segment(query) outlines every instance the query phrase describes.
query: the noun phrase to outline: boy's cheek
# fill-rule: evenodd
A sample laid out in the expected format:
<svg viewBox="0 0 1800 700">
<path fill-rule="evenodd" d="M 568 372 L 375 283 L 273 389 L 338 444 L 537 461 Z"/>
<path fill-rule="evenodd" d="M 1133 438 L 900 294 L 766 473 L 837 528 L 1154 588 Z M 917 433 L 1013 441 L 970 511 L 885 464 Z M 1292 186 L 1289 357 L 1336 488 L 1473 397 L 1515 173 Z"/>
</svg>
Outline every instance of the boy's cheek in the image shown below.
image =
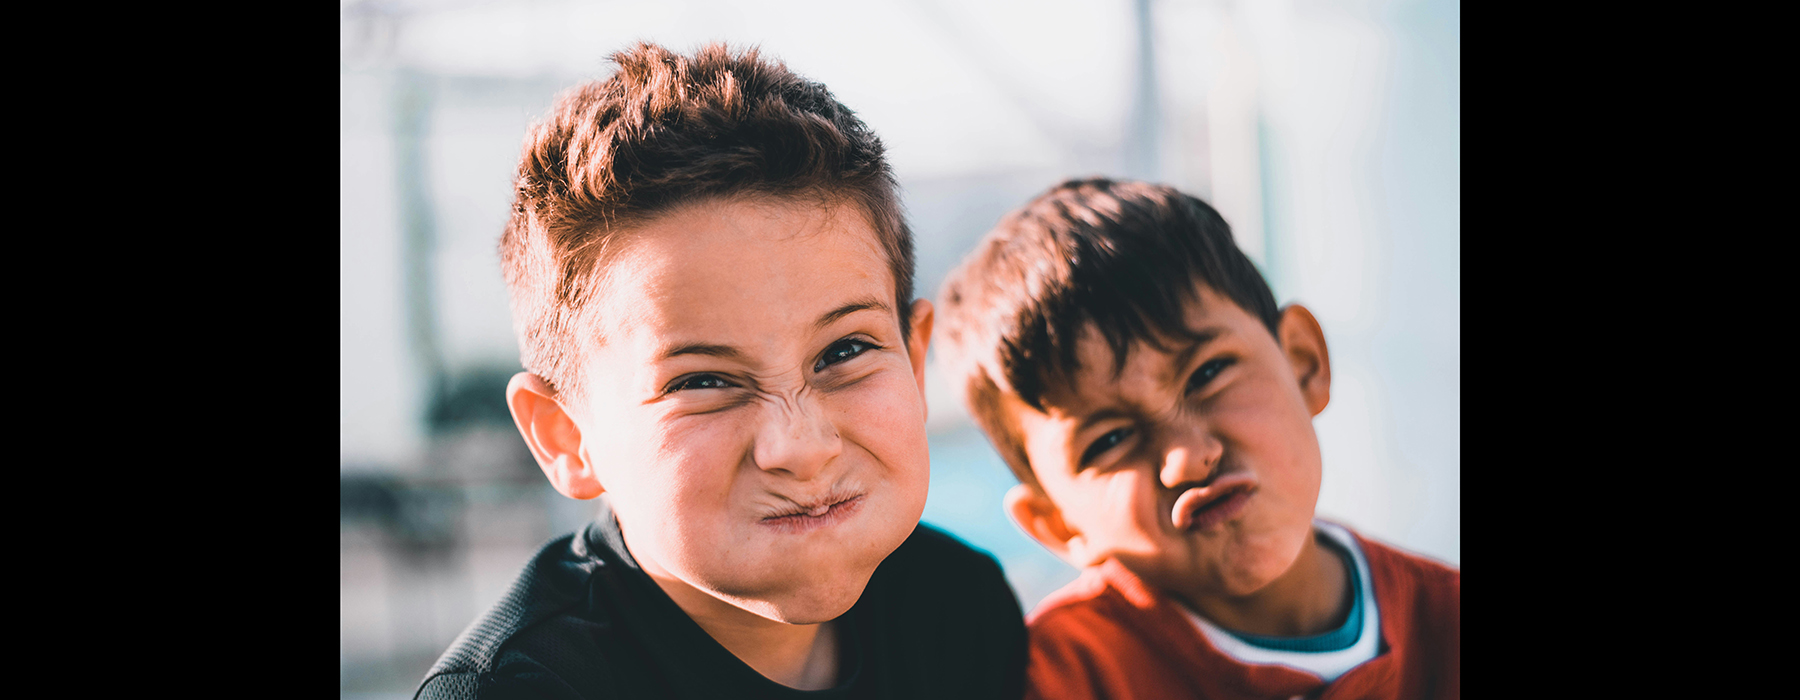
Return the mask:
<svg viewBox="0 0 1800 700">
<path fill-rule="evenodd" d="M 725 479 L 751 448 L 754 427 L 744 410 L 689 416 L 647 427 L 646 433 L 656 445 L 652 458 L 657 465 L 676 465 L 666 471 L 672 472 L 659 478 L 678 480 Z"/>
<path fill-rule="evenodd" d="M 868 381 L 843 402 L 839 429 L 870 434 L 886 442 L 896 443 L 896 448 L 915 448 L 919 451 L 925 450 L 924 401 L 910 375 L 902 376 L 895 373 L 888 373 L 878 381 Z"/>
<path fill-rule="evenodd" d="M 891 391 L 895 401 L 905 404 L 918 416 L 922 426 L 925 416 L 926 400 L 923 377 L 914 373 L 910 363 L 904 363 L 896 371 L 888 373 L 888 379 L 892 382 Z"/>
<path fill-rule="evenodd" d="M 622 413 L 600 430 L 611 435 L 606 441 L 586 441 L 603 485 L 614 497 L 616 511 L 622 508 L 616 503 L 621 499 L 668 503 L 684 494 L 716 490 L 719 486 L 707 484 L 730 478 L 719 474 L 720 465 L 736 465 L 738 452 L 733 452 L 729 443 L 735 431 L 733 422 L 719 419 L 724 413 L 705 416 L 670 416 L 647 410 Z"/>
<path fill-rule="evenodd" d="M 1293 449 L 1301 448 L 1300 441 L 1310 434 L 1312 418 L 1296 395 L 1291 397 L 1282 392 L 1282 387 L 1273 383 L 1243 386 L 1212 404 L 1206 414 L 1206 419 L 1213 424 L 1213 429 L 1226 435 L 1247 438 L 1252 444 L 1267 444 Z M 1278 395 L 1282 400 L 1270 400 Z"/>
</svg>

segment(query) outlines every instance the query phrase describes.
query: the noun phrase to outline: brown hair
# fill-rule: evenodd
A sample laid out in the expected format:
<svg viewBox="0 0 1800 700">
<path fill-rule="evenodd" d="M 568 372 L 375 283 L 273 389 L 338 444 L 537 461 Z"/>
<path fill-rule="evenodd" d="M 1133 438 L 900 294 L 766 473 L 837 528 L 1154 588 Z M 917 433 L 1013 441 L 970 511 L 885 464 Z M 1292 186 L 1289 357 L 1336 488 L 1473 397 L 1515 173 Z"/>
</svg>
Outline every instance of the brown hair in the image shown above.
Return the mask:
<svg viewBox="0 0 1800 700">
<path fill-rule="evenodd" d="M 1079 369 L 1076 345 L 1084 328 L 1096 328 L 1113 353 L 1115 376 L 1123 371 L 1132 342 L 1144 342 L 1166 351 L 1165 339 L 1195 337 L 1185 322 L 1184 306 L 1197 300 L 1196 282 L 1205 284 L 1264 322 L 1278 339 L 1279 313 L 1272 292 L 1252 262 L 1236 247 L 1226 221 L 1207 203 L 1166 186 L 1098 178 L 1063 182 L 1003 218 L 943 284 L 938 312 L 939 358 L 954 383 L 960 380 L 968 409 L 1022 484 L 1037 486 L 1018 431 L 1003 407 L 1005 393 L 1042 412 L 1046 386 L 1072 378 Z"/>
<path fill-rule="evenodd" d="M 755 48 L 735 53 L 722 44 L 709 44 L 687 57 L 642 41 L 609 57 L 618 68 L 610 77 L 578 85 L 564 92 L 526 136 L 516 176 L 513 210 L 498 247 L 524 366 L 561 393 L 579 393 L 582 339 L 595 337 L 582 305 L 595 293 L 613 233 L 700 199 L 751 196 L 803 197 L 852 204 L 867 216 L 890 263 L 903 338 L 911 329 L 904 316 L 911 303 L 914 265 L 912 237 L 899 205 L 897 186 L 878 138 L 822 85 L 793 74 L 779 60 L 763 59 Z"/>
</svg>

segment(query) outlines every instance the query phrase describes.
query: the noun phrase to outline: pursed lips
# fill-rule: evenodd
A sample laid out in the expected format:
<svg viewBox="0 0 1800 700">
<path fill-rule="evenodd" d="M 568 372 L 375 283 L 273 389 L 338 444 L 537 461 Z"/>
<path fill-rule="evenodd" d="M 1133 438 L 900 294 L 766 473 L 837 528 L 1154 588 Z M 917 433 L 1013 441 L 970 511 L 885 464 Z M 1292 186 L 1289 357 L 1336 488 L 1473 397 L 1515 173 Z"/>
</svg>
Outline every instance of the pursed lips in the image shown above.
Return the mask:
<svg viewBox="0 0 1800 700">
<path fill-rule="evenodd" d="M 802 533 L 833 525 L 846 519 L 858 511 L 865 499 L 865 494 L 852 492 L 847 494 L 834 494 L 823 499 L 801 501 L 783 498 L 792 504 L 760 519 L 761 524 L 785 533 Z"/>
<path fill-rule="evenodd" d="M 1256 490 L 1257 481 L 1253 474 L 1242 472 L 1222 475 L 1205 486 L 1188 489 L 1177 497 L 1171 511 L 1171 520 L 1177 530 L 1204 529 L 1235 516 L 1241 510 L 1244 503 Z"/>
</svg>

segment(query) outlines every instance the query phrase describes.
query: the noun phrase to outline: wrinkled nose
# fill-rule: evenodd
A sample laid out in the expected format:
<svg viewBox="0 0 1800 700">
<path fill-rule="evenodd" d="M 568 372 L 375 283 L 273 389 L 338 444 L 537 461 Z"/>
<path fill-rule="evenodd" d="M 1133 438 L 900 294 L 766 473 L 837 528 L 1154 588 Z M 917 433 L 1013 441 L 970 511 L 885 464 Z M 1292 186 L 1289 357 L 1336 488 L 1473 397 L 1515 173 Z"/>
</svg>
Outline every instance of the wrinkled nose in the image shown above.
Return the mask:
<svg viewBox="0 0 1800 700">
<path fill-rule="evenodd" d="M 841 436 L 827 414 L 815 401 L 801 397 L 769 405 L 758 433 L 751 457 L 762 470 L 784 472 L 804 482 L 817 475 L 840 454 L 842 447 Z"/>
<path fill-rule="evenodd" d="M 1189 426 L 1167 439 L 1162 447 L 1163 463 L 1158 477 L 1165 488 L 1173 488 L 1184 483 L 1204 482 L 1214 475 L 1223 453 L 1223 443 L 1202 426 Z"/>
</svg>

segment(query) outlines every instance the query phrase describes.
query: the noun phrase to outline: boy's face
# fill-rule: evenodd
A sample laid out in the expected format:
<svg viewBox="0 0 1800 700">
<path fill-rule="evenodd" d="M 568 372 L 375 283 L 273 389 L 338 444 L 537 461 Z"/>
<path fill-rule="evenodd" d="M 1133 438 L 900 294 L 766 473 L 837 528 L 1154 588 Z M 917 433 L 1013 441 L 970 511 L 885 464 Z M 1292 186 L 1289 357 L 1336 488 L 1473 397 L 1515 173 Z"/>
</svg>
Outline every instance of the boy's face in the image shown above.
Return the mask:
<svg viewBox="0 0 1800 700">
<path fill-rule="evenodd" d="M 929 475 L 922 369 L 930 330 L 930 305 L 894 310 L 894 281 L 873 229 L 855 207 L 763 198 L 704 201 L 667 214 L 624 235 L 594 312 L 596 341 L 584 352 L 586 399 L 571 411 L 580 429 L 581 453 L 611 501 L 633 555 L 652 573 L 668 576 L 726 603 L 784 623 L 810 624 L 835 618 L 854 604 L 877 565 L 911 534 L 923 510 Z M 902 322 L 915 323 L 910 347 L 901 340 Z"/>
<path fill-rule="evenodd" d="M 1169 341 L 1170 354 L 1140 342 L 1132 347 L 1122 374 L 1114 378 L 1112 352 L 1091 327 L 1077 345 L 1081 369 L 1070 385 L 1055 382 L 1045 397 L 1046 413 L 1040 413 L 1009 396 L 1027 455 L 1048 500 L 1027 498 L 1028 488 L 1016 489 L 1008 508 L 1027 530 L 1079 566 L 1114 558 L 1155 587 L 1195 596 L 1240 596 L 1259 590 L 1289 569 L 1309 536 L 1321 477 L 1320 453 L 1311 421 L 1327 399 L 1329 372 L 1322 335 L 1311 315 L 1299 307 L 1285 309 L 1281 325 L 1285 347 L 1252 315 L 1202 284 L 1198 302 L 1186 306 L 1187 325 L 1210 339 Z"/>
</svg>

